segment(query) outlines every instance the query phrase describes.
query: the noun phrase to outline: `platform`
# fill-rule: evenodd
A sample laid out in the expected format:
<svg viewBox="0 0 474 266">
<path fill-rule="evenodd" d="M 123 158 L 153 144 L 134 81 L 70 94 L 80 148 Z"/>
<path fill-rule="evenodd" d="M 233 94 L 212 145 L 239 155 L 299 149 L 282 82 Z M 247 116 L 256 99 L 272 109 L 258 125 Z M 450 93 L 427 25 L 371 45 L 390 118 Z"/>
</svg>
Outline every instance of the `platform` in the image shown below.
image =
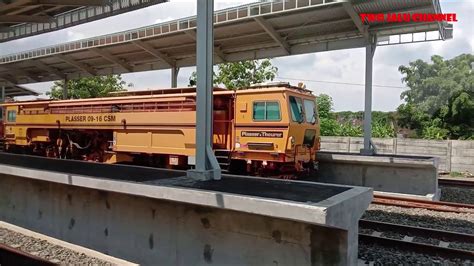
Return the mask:
<svg viewBox="0 0 474 266">
<path fill-rule="evenodd" d="M 181 172 L 129 166 L 118 166 L 5 154 L 1 153 L 0 158 L 0 219 L 26 228 L 136 263 L 144 264 L 181 265 L 225 264 L 240 265 L 355 265 L 357 261 L 357 241 L 358 221 L 372 199 L 372 190 L 368 188 L 234 176 L 224 176 L 221 181 L 196 181 L 185 178 Z"/>
<path fill-rule="evenodd" d="M 372 187 L 375 194 L 409 197 L 416 198 L 434 200 L 438 200 L 440 196 L 440 192 L 438 188 L 438 158 L 430 157 L 399 155 L 384 155 L 366 156 L 355 153 L 325 152 L 318 152 L 319 170 L 316 176 L 310 180 L 325 183 Z"/>
</svg>

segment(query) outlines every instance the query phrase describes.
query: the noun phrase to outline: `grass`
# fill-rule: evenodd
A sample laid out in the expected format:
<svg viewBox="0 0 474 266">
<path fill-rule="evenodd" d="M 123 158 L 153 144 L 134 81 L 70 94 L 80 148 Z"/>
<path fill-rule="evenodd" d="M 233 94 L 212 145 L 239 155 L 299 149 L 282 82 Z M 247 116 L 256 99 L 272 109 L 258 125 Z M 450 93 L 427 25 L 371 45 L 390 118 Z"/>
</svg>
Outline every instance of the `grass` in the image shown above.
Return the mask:
<svg viewBox="0 0 474 266">
<path fill-rule="evenodd" d="M 457 172 L 450 172 L 450 176 L 453 177 L 462 177 L 465 175 L 463 173 Z"/>
</svg>

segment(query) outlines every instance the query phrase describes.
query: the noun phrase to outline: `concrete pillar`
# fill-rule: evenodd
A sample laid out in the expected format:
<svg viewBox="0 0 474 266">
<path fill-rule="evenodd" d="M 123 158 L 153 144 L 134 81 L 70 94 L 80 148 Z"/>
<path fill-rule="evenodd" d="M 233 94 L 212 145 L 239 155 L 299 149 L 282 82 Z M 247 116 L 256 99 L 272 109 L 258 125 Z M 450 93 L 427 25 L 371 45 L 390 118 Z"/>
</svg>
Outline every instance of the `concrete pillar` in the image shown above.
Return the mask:
<svg viewBox="0 0 474 266">
<path fill-rule="evenodd" d="M 196 52 L 197 56 L 197 96 L 196 119 L 196 169 L 188 171 L 187 176 L 196 179 L 202 180 L 217 179 L 221 179 L 221 170 L 212 149 L 212 142 L 213 102 L 213 45 L 214 41 L 213 36 L 213 18 L 214 0 L 197 0 L 197 48 Z"/>
<path fill-rule="evenodd" d="M 176 67 L 172 67 L 171 70 L 171 88 L 176 88 L 177 86 L 177 80 L 180 68 Z"/>
<path fill-rule="evenodd" d="M 346 230 L 317 226 L 311 227 L 311 257 L 312 265 L 357 265 L 358 229 L 358 225 L 356 221 L 354 224 L 350 225 L 350 230 Z"/>
<path fill-rule="evenodd" d="M 373 63 L 373 57 L 375 52 L 376 46 L 376 40 L 374 36 L 369 37 L 369 43 L 366 47 L 366 53 L 365 76 L 365 96 L 364 119 L 364 148 L 360 152 L 364 155 L 374 155 L 374 150 L 371 143 L 372 131 L 371 123 L 372 121 L 372 85 Z"/>
<path fill-rule="evenodd" d="M 2 86 L 1 88 L 0 103 L 3 103 L 5 100 L 5 86 Z"/>
<path fill-rule="evenodd" d="M 0 103 L 4 103 L 5 101 L 5 86 L 2 86 L 1 88 Z M 4 119 L 3 118 L 3 110 L 4 109 L 0 108 L 0 120 Z"/>
<path fill-rule="evenodd" d="M 68 99 L 68 80 L 66 77 L 64 80 L 63 91 L 62 89 L 63 94 L 63 98 L 64 100 Z"/>
</svg>

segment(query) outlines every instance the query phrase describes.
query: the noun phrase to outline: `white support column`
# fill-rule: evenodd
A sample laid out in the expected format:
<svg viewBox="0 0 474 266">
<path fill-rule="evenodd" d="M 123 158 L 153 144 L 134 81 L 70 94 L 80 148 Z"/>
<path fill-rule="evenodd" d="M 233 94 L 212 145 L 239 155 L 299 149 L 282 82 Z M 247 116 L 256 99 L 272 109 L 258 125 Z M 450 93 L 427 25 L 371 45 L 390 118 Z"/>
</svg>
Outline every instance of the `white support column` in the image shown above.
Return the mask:
<svg viewBox="0 0 474 266">
<path fill-rule="evenodd" d="M 180 69 L 177 67 L 172 67 L 171 70 L 171 87 L 173 88 L 177 88 L 177 80 L 179 72 Z"/>
<path fill-rule="evenodd" d="M 376 36 L 369 36 L 369 42 L 366 47 L 366 54 L 365 77 L 365 98 L 364 121 L 364 148 L 360 150 L 360 153 L 364 155 L 371 155 L 376 154 L 371 142 L 372 134 L 372 128 L 371 124 L 372 120 L 372 85 L 373 63 L 373 59 L 376 47 Z"/>
<path fill-rule="evenodd" d="M 199 180 L 215 180 L 221 178 L 221 170 L 213 151 L 212 146 L 212 141 L 213 105 L 213 46 L 214 42 L 213 35 L 213 18 L 214 0 L 197 0 L 197 48 L 196 52 L 197 58 L 197 96 L 196 119 L 196 168 L 187 172 L 187 176 Z"/>
</svg>

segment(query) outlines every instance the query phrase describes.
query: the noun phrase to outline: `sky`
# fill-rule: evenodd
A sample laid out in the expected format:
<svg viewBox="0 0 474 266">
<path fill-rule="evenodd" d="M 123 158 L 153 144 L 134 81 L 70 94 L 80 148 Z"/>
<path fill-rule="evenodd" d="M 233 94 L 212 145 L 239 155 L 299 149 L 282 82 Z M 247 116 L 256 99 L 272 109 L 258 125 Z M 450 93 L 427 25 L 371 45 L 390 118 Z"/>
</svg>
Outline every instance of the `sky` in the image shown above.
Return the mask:
<svg viewBox="0 0 474 266">
<path fill-rule="evenodd" d="M 431 56 L 436 54 L 448 59 L 463 53 L 474 54 L 474 0 L 440 0 L 443 13 L 456 13 L 458 22 L 454 22 L 454 36 L 452 40 L 376 47 L 374 61 L 373 84 L 391 87 L 373 87 L 373 110 L 384 111 L 393 111 L 401 104 L 400 93 L 406 89 L 398 69 L 400 65 L 407 65 L 412 61 L 419 59 L 429 61 Z M 360 85 L 349 85 L 335 84 L 330 82 L 338 82 L 356 84 L 364 84 L 365 67 L 365 49 L 361 48 L 282 57 L 272 59 L 273 64 L 278 68 L 277 81 L 288 81 L 295 85 L 301 80 L 316 94 L 324 93 L 329 95 L 333 98 L 335 111 L 358 111 L 364 109 L 364 87 Z M 153 6 L 105 19 L 54 32 L 17 40 L 0 44 L 0 55 L 4 55 L 110 33 L 127 30 L 189 16 L 196 15 L 196 0 L 171 0 L 170 2 Z M 161 70 L 126 74 L 122 75 L 124 81 L 133 84 L 133 89 L 142 90 L 152 88 L 170 87 L 170 70 Z M 248 0 L 215 0 L 215 10 L 253 2 Z M 181 69 L 178 78 L 178 86 L 187 86 L 189 76 L 196 68 L 190 67 Z M 53 86 L 51 82 L 24 85 L 43 94 Z"/>
</svg>

